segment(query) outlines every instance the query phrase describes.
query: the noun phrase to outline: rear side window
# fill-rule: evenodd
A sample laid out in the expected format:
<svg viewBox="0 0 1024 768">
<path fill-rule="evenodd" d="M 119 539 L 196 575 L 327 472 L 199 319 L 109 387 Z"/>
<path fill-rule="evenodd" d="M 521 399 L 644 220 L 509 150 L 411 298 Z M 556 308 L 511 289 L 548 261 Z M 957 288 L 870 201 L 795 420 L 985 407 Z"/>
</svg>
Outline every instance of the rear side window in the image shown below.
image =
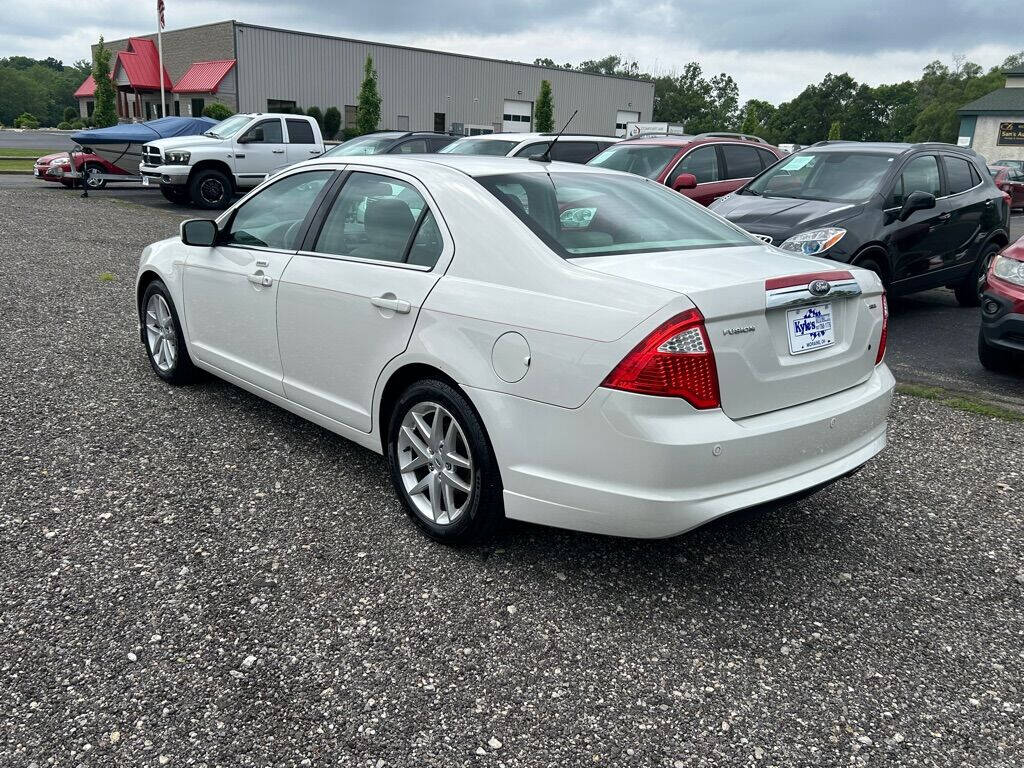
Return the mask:
<svg viewBox="0 0 1024 768">
<path fill-rule="evenodd" d="M 311 125 L 308 121 L 294 119 L 287 119 L 287 126 L 289 137 L 289 142 L 293 144 L 315 144 L 314 134 Z"/>
<path fill-rule="evenodd" d="M 599 149 L 596 142 L 570 141 L 571 142 L 557 141 L 551 149 L 551 156 L 552 160 L 579 163 L 585 163 L 598 154 Z"/>
<path fill-rule="evenodd" d="M 710 145 L 696 148 L 685 156 L 677 165 L 672 178 L 667 181 L 671 182 L 682 173 L 689 173 L 695 176 L 698 184 L 721 180 L 718 163 L 717 154 L 714 146 Z"/>
<path fill-rule="evenodd" d="M 427 145 L 425 139 L 416 139 L 405 142 L 390 150 L 389 153 L 408 154 L 419 153 L 423 153 L 427 152 Z"/>
<path fill-rule="evenodd" d="M 890 200 L 890 207 L 901 207 L 912 192 L 919 191 L 928 193 L 937 197 L 941 195 L 940 181 L 937 158 L 931 154 L 914 158 L 905 167 L 896 182 Z"/>
<path fill-rule="evenodd" d="M 775 164 L 778 160 L 775 154 L 767 150 L 758 148 L 756 150 L 762 161 L 764 168 L 767 168 Z"/>
<path fill-rule="evenodd" d="M 945 165 L 948 185 L 948 194 L 956 194 L 967 190 L 980 183 L 980 179 L 976 180 L 976 172 L 972 173 L 973 169 L 971 163 L 963 158 L 951 156 L 944 156 L 943 160 Z"/>
<path fill-rule="evenodd" d="M 757 150 L 752 146 L 747 146 L 726 144 L 721 147 L 724 155 L 726 168 L 726 179 L 750 178 L 760 173 L 763 168 Z"/>
</svg>

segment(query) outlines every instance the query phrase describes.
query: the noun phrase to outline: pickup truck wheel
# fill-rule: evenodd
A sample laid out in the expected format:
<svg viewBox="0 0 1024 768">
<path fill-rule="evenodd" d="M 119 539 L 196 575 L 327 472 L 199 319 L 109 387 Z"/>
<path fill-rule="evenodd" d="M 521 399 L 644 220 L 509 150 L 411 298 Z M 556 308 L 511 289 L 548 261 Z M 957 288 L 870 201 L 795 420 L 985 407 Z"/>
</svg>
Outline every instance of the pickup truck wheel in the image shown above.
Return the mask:
<svg viewBox="0 0 1024 768">
<path fill-rule="evenodd" d="M 193 176 L 190 182 L 190 190 L 192 202 L 199 208 L 208 209 L 224 209 L 229 206 L 233 192 L 233 187 L 231 179 L 221 171 L 212 168 L 198 171 Z"/>
<path fill-rule="evenodd" d="M 161 185 L 160 190 L 163 196 L 170 202 L 175 204 L 184 205 L 190 203 L 190 196 L 189 189 L 184 186 L 179 186 Z"/>
</svg>

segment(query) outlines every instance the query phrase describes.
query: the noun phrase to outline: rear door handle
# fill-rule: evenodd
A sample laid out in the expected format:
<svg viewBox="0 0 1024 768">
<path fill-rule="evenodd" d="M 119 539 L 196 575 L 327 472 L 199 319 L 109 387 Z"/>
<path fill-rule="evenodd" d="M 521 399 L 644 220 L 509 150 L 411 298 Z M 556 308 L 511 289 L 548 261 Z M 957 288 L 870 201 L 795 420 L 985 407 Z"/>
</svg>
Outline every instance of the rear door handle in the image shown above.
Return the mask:
<svg viewBox="0 0 1024 768">
<path fill-rule="evenodd" d="M 407 301 L 402 300 L 395 298 L 387 298 L 383 297 L 374 297 L 370 298 L 370 302 L 375 306 L 382 309 L 388 309 L 400 314 L 408 314 L 411 310 L 411 304 Z"/>
<path fill-rule="evenodd" d="M 948 212 L 938 215 L 937 219 L 940 221 L 948 221 L 952 216 L 952 214 Z"/>
<path fill-rule="evenodd" d="M 264 287 L 270 287 L 273 283 L 273 279 L 266 275 L 259 273 L 251 274 L 247 276 L 248 281 L 253 284 Z"/>
<path fill-rule="evenodd" d="M 316 149 L 311 149 L 313 150 L 309 150 L 310 154 L 317 155 L 321 154 L 321 151 Z"/>
</svg>

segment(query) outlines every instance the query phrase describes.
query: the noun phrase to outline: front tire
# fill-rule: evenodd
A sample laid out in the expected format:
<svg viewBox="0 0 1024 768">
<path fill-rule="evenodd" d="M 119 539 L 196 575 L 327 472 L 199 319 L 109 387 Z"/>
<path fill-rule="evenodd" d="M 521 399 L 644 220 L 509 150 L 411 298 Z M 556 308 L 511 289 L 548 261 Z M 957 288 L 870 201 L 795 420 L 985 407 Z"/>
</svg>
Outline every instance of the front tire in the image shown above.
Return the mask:
<svg viewBox="0 0 1024 768">
<path fill-rule="evenodd" d="M 955 297 L 960 306 L 967 307 L 976 307 L 980 305 L 987 273 L 994 257 L 1000 249 L 996 244 L 989 244 L 982 253 L 969 273 L 962 282 L 954 286 Z"/>
<path fill-rule="evenodd" d="M 887 274 L 880 260 L 876 256 L 870 255 L 859 259 L 855 262 L 854 266 L 868 270 L 875 273 L 881 281 L 885 290 L 888 291 L 889 289 L 888 281 L 886 276 Z"/>
<path fill-rule="evenodd" d="M 392 413 L 388 427 L 387 454 L 392 482 L 409 516 L 422 531 L 435 540 L 449 544 L 465 544 L 486 539 L 498 529 L 504 519 L 500 473 L 485 429 L 474 409 L 462 393 L 446 382 L 429 379 L 412 384 L 399 398 Z"/>
<path fill-rule="evenodd" d="M 211 167 L 195 172 L 190 181 L 189 187 L 191 199 L 194 205 L 200 208 L 208 210 L 225 209 L 229 206 L 234 192 L 232 180 L 224 173 Z"/>
<path fill-rule="evenodd" d="M 196 378 L 197 370 L 191 360 L 186 346 L 180 322 L 170 294 L 164 283 L 158 279 L 148 284 L 142 296 L 140 304 L 141 338 L 153 371 L 168 384 L 179 385 L 189 383 Z"/>
</svg>

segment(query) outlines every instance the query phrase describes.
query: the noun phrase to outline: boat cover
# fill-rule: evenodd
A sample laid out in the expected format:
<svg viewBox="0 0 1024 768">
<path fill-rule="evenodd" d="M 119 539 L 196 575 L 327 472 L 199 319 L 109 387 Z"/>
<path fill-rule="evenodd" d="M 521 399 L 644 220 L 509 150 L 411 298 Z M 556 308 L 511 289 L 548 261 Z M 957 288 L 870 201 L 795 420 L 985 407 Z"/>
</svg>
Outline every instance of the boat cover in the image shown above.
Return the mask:
<svg viewBox="0 0 1024 768">
<path fill-rule="evenodd" d="M 164 138 L 202 134 L 219 122 L 206 117 L 183 117 L 169 116 L 145 122 L 120 124 L 110 127 L 80 131 L 71 135 L 69 139 L 81 145 L 88 146 L 106 144 L 139 144 Z"/>
</svg>

